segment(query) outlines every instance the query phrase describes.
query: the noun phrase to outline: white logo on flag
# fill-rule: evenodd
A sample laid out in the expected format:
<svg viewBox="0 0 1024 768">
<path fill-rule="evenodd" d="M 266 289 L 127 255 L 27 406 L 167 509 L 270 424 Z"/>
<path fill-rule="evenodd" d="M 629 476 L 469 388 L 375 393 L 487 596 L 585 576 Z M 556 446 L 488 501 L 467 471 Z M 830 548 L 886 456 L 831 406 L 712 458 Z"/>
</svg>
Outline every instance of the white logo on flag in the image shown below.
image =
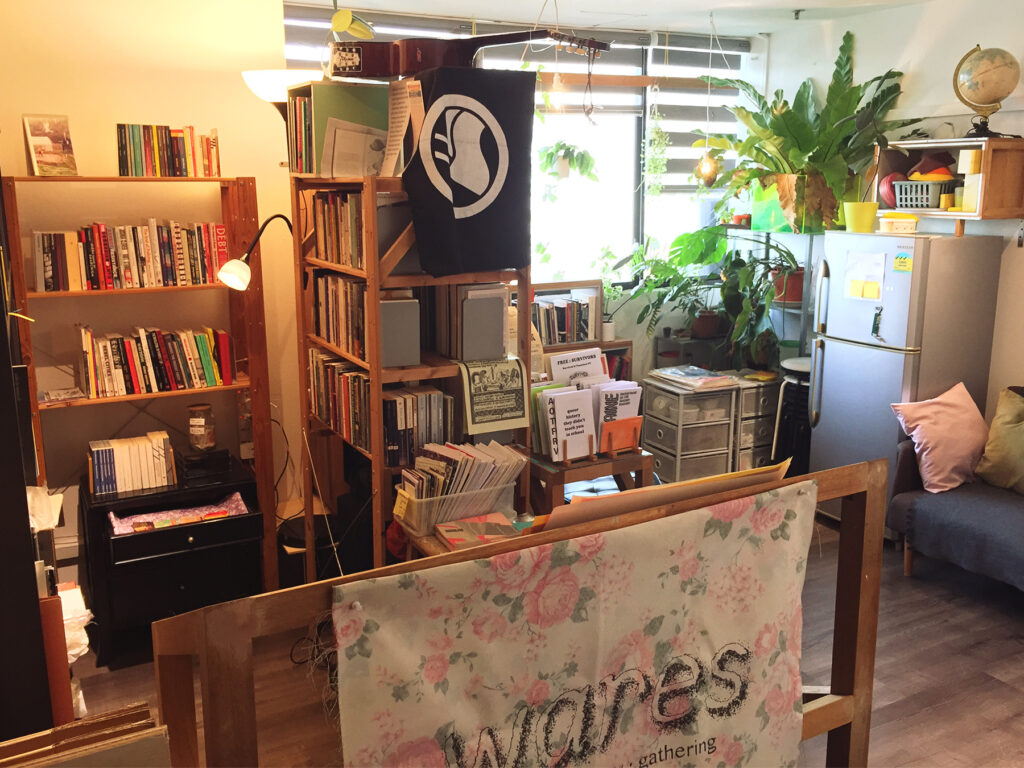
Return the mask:
<svg viewBox="0 0 1024 768">
<path fill-rule="evenodd" d="M 502 129 L 490 111 L 477 100 L 458 94 L 447 94 L 436 100 L 427 112 L 419 140 L 419 150 L 428 179 L 445 198 L 455 203 L 451 184 L 457 184 L 475 198 L 471 203 L 454 206 L 453 211 L 455 219 L 468 218 L 486 209 L 498 196 L 506 179 L 509 160 L 508 145 Z M 489 164 L 481 147 L 488 131 L 497 147 L 497 162 L 493 169 Z"/>
</svg>

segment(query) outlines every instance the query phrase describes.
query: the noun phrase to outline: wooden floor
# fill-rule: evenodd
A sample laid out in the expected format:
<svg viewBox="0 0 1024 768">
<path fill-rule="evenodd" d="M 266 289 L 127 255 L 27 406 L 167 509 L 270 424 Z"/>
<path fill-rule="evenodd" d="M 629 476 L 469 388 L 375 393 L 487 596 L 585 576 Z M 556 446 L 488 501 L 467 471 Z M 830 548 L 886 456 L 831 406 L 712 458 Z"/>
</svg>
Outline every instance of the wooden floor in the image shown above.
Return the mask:
<svg viewBox="0 0 1024 768">
<path fill-rule="evenodd" d="M 921 556 L 915 561 L 915 577 L 907 579 L 902 576 L 902 554 L 888 545 L 884 555 L 870 759 L 872 766 L 1024 766 L 1024 592 Z M 320 699 L 327 674 L 292 664 L 288 656 L 299 633 L 274 638 L 257 648 L 261 762 L 268 765 L 339 765 L 335 718 L 325 711 Z M 830 662 L 837 533 L 819 524 L 811 548 L 804 598 L 804 684 L 827 685 Z M 131 701 L 146 700 L 156 707 L 152 664 L 144 664 L 112 672 L 95 668 L 89 655 L 75 664 L 90 712 L 96 713 Z M 824 736 L 803 744 L 801 765 L 816 766 L 824 763 Z M 284 692 L 302 692 L 303 704 L 301 710 L 283 711 Z"/>
</svg>

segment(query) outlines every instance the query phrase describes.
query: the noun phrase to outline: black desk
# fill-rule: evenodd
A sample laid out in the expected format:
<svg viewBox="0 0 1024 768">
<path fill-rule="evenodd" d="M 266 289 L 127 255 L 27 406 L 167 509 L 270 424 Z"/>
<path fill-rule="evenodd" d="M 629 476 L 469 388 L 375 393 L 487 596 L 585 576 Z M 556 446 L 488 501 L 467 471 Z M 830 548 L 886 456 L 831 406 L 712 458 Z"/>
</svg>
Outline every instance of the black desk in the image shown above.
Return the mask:
<svg viewBox="0 0 1024 768">
<path fill-rule="evenodd" d="M 83 581 L 86 603 L 96 617 L 90 627 L 90 641 L 99 665 L 108 665 L 129 651 L 151 651 L 150 624 L 154 621 L 214 603 L 258 593 L 261 589 L 261 558 L 262 518 L 258 510 L 256 482 L 251 472 L 233 456 L 230 471 L 218 477 L 155 492 L 94 496 L 89 493 L 87 477 L 80 482 L 79 505 L 81 540 L 85 577 Z M 250 513 L 123 535 L 114 535 L 107 513 L 112 511 L 117 517 L 214 504 L 235 491 L 240 493 Z"/>
</svg>

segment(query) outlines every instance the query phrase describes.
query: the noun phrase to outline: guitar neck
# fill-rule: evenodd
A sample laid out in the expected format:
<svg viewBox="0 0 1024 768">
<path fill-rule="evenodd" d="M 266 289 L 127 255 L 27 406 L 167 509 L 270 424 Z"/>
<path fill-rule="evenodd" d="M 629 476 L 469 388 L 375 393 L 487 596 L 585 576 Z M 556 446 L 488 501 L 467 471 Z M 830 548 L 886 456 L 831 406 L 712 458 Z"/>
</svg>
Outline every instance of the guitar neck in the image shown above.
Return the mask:
<svg viewBox="0 0 1024 768">
<path fill-rule="evenodd" d="M 459 52 L 459 59 L 465 62 L 464 66 L 471 66 L 476 54 L 483 48 L 487 47 L 526 42 L 534 40 L 547 38 L 551 35 L 547 29 L 539 29 L 537 30 L 494 34 L 462 39 L 454 41 Z"/>
</svg>

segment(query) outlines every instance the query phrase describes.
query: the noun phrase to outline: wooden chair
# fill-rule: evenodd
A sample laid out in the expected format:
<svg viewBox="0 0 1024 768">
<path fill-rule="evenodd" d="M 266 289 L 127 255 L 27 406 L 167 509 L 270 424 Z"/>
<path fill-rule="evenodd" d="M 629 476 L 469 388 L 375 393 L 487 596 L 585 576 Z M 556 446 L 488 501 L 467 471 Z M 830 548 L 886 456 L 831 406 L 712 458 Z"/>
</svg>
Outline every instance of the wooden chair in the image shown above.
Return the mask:
<svg viewBox="0 0 1024 768">
<path fill-rule="evenodd" d="M 827 766 L 863 766 L 867 764 L 881 568 L 887 461 L 877 460 L 771 483 L 651 508 L 624 515 L 442 555 L 203 608 L 153 624 L 154 654 L 161 720 L 169 730 L 173 766 L 197 766 L 199 762 L 193 659 L 199 660 L 206 766 L 258 765 L 254 641 L 290 630 L 303 630 L 331 607 L 332 587 L 366 578 L 405 573 L 628 526 L 789 485 L 811 477 L 818 482 L 818 500 L 842 499 L 831 679 L 828 694 L 804 694 L 803 739 L 828 732 Z M 274 701 L 278 712 L 288 702 Z"/>
</svg>

